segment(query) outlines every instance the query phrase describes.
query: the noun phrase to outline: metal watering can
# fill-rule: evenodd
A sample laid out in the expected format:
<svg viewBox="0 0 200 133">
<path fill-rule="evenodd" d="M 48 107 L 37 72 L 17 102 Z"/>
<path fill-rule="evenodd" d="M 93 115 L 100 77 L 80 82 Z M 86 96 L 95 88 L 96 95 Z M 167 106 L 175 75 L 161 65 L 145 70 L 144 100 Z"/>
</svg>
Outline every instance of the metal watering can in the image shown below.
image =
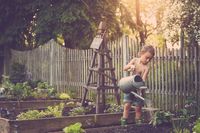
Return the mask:
<svg viewBox="0 0 200 133">
<path fill-rule="evenodd" d="M 140 75 L 134 75 L 126 77 L 125 77 L 121 79 L 120 80 L 118 84 L 120 89 L 121 89 L 123 93 L 128 93 L 133 92 L 141 87 L 145 85 L 145 84 Z"/>
<path fill-rule="evenodd" d="M 152 105 L 152 104 L 151 100 L 145 98 L 141 96 L 135 92 L 138 89 L 147 89 L 147 87 L 143 85 L 145 85 L 145 84 L 140 75 L 134 75 L 126 77 L 125 77 L 121 79 L 120 80 L 118 84 L 120 89 L 121 89 L 123 93 L 131 93 L 145 102 L 144 103 L 148 108 L 148 106 L 151 107 Z"/>
</svg>

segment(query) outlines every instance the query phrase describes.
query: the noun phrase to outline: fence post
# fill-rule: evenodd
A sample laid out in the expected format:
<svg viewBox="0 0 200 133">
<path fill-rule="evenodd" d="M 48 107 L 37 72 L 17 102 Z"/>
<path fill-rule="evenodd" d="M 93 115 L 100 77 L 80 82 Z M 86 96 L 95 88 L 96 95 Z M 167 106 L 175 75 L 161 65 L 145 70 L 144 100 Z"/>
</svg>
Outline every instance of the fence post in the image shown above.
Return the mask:
<svg viewBox="0 0 200 133">
<path fill-rule="evenodd" d="M 122 41 L 122 49 L 123 53 L 122 51 L 123 55 L 123 64 L 122 69 L 128 62 L 128 54 L 127 47 L 128 43 L 127 45 L 127 40 L 128 36 L 124 35 L 123 34 Z M 128 72 L 124 71 L 123 72 L 123 77 L 124 77 L 128 76 Z"/>
</svg>

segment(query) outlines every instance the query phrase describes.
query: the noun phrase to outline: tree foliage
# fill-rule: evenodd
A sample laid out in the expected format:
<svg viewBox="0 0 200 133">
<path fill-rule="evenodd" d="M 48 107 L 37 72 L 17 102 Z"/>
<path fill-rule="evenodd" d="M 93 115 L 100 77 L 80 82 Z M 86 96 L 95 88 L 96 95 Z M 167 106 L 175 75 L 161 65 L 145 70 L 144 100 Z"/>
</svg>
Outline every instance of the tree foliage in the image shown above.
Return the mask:
<svg viewBox="0 0 200 133">
<path fill-rule="evenodd" d="M 124 9 L 119 0 L 55 0 L 0 0 L 0 45 L 8 45 L 15 49 L 23 50 L 27 49 L 31 49 L 39 46 L 43 44 L 52 38 L 56 40 L 64 40 L 64 46 L 71 48 L 88 48 L 92 40 L 95 35 L 98 24 L 103 20 L 107 22 L 108 31 L 110 39 L 112 39 L 122 35 L 122 30 L 123 26 L 122 23 L 125 23 L 129 25 L 134 29 L 134 22 L 130 19 L 122 20 L 120 16 L 124 15 L 126 16 L 129 14 L 124 10 L 118 10 L 120 9 Z"/>
<path fill-rule="evenodd" d="M 178 39 L 178 35 L 177 35 L 180 29 L 184 29 L 182 30 L 186 33 L 186 37 L 188 37 L 189 41 L 189 43 L 193 45 L 197 45 L 198 43 L 196 42 L 200 41 L 200 1 L 198 0 L 170 0 L 171 4 L 168 6 L 168 10 L 166 12 L 166 18 L 167 22 L 166 29 L 168 29 L 168 33 L 171 34 L 172 41 L 177 41 Z"/>
<path fill-rule="evenodd" d="M 167 39 L 167 43 L 172 45 L 174 44 L 178 44 L 180 37 L 180 30 L 184 31 L 185 33 L 185 44 L 189 44 L 196 45 L 199 40 L 200 36 L 200 1 L 198 0 L 164 0 L 166 1 L 160 0 L 141 0 L 140 3 L 140 17 L 142 22 L 142 26 L 136 26 L 137 31 L 141 31 L 144 35 L 144 39 L 146 43 L 149 43 L 157 46 L 162 47 L 166 44 Z M 126 6 L 131 13 L 131 16 L 134 20 L 136 17 L 136 9 L 135 11 L 136 5 L 136 0 L 122 0 L 126 5 Z M 139 36 L 138 32 L 134 32 L 137 34 L 133 34 L 138 38 L 139 38 Z"/>
<path fill-rule="evenodd" d="M 140 2 L 139 6 L 140 13 L 139 15 L 141 23 L 139 26 L 137 23 L 136 28 L 138 32 L 134 32 L 134 36 L 137 38 L 140 38 L 140 35 L 137 33 L 142 32 L 143 34 L 143 38 L 146 43 L 149 43 L 155 45 L 159 42 L 156 38 L 161 38 L 162 30 L 161 23 L 163 23 L 163 17 L 164 11 L 167 5 L 166 6 L 166 2 L 164 2 L 161 0 L 142 0 L 138 1 Z M 132 17 L 134 21 L 137 21 L 136 16 L 137 16 L 136 7 L 136 0 L 122 0 L 127 8 L 131 13 L 131 17 Z M 152 42 L 152 38 L 154 38 L 153 41 L 156 40 L 156 42 Z M 163 43 L 162 41 L 161 43 Z"/>
</svg>

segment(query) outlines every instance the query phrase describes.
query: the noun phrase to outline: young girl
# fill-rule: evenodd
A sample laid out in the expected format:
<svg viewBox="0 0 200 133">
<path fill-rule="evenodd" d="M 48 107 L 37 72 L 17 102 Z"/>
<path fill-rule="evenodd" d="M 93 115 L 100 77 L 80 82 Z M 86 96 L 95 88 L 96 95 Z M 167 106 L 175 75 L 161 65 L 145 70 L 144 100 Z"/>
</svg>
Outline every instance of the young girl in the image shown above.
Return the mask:
<svg viewBox="0 0 200 133">
<path fill-rule="evenodd" d="M 149 45 L 145 45 L 141 50 L 139 53 L 139 58 L 134 58 L 126 65 L 125 65 L 123 70 L 126 71 L 130 71 L 132 75 L 134 75 L 136 74 L 141 76 L 144 82 L 146 80 L 149 70 L 149 69 L 148 65 L 147 65 L 154 56 L 155 52 L 153 46 Z M 137 122 L 141 121 L 141 117 L 143 102 L 140 101 L 135 98 L 133 94 L 129 93 L 128 94 L 124 94 L 124 107 L 123 116 L 121 120 L 121 124 L 124 125 L 126 125 L 126 121 L 128 117 L 129 113 L 129 111 L 133 102 L 135 103 L 136 107 L 135 112 L 136 110 L 135 118 L 136 122 Z M 142 93 L 144 93 L 143 91 Z"/>
</svg>

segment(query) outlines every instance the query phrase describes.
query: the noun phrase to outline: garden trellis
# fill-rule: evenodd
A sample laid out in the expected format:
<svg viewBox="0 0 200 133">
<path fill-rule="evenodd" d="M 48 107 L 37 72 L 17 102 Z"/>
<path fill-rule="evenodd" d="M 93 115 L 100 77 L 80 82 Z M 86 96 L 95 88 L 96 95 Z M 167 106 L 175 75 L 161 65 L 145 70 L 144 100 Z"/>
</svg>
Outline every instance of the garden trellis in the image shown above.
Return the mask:
<svg viewBox="0 0 200 133">
<path fill-rule="evenodd" d="M 200 54 L 196 51 L 200 51 L 200 47 L 186 47 L 188 48 L 176 49 L 160 48 L 156 48 L 156 54 L 154 58 L 150 63 L 151 69 L 150 74 L 147 81 L 147 86 L 149 87 L 150 97 L 154 101 L 154 107 L 166 110 L 174 110 L 183 107 L 185 100 L 189 97 L 193 97 L 199 105 L 200 100 L 198 97 L 200 94 Z M 31 73 L 33 79 L 38 81 L 38 79 L 49 82 L 52 85 L 60 92 L 65 92 L 69 90 L 77 90 L 78 97 L 82 97 L 83 93 L 83 89 L 82 87 L 87 80 L 88 70 L 92 56 L 92 50 L 66 49 L 59 45 L 53 40 L 50 40 L 47 44 L 40 47 L 31 51 L 26 51 L 22 52 L 13 50 L 11 52 L 11 58 L 10 63 L 17 62 L 25 65 L 29 73 Z M 138 42 L 132 39 L 127 36 L 123 36 L 123 37 L 115 41 L 108 44 L 113 60 L 113 65 L 115 68 L 115 73 L 118 80 L 122 77 L 127 75 L 127 73 L 123 72 L 122 68 L 133 56 L 137 56 L 137 54 L 140 49 Z M 94 97 L 93 91 L 89 91 L 88 98 Z M 107 95 L 114 93 L 111 91 L 106 91 Z M 91 78 L 95 81 L 96 75 Z"/>
<path fill-rule="evenodd" d="M 117 81 L 115 77 L 115 74 L 112 62 L 112 58 L 110 55 L 110 51 L 107 46 L 107 42 L 106 33 L 107 35 L 106 23 L 104 22 L 100 22 L 97 33 L 96 37 L 94 38 L 92 43 L 90 47 L 91 48 L 93 49 L 93 56 L 91 62 L 91 64 L 89 68 L 89 72 L 87 81 L 83 87 L 85 88 L 84 94 L 82 98 L 82 106 L 85 106 L 85 102 L 88 90 L 90 89 L 95 91 L 96 99 L 96 113 L 103 113 L 106 108 L 106 97 L 105 92 L 109 90 L 109 89 L 114 90 L 115 95 L 117 104 L 120 105 L 120 98 L 117 83 Z M 97 76 L 96 81 L 92 81 L 92 76 Z M 110 84 L 107 83 L 109 82 Z"/>
</svg>

